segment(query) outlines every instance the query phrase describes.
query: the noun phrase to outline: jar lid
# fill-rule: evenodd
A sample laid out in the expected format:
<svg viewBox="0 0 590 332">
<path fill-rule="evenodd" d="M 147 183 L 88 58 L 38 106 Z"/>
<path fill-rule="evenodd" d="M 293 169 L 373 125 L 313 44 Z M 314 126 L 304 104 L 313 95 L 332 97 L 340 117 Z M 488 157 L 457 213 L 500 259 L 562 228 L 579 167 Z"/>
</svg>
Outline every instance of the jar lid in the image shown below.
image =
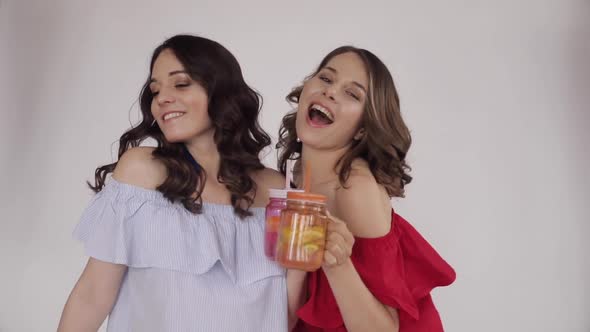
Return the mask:
<svg viewBox="0 0 590 332">
<path fill-rule="evenodd" d="M 289 192 L 303 192 L 303 190 L 293 189 L 269 189 L 269 194 L 270 198 L 279 198 L 286 199 Z"/>
<path fill-rule="evenodd" d="M 300 191 L 291 191 L 287 193 L 287 199 L 291 200 L 295 200 L 308 201 L 320 203 L 326 203 L 327 201 L 327 196 L 319 194 L 316 194 L 299 190 Z"/>
</svg>

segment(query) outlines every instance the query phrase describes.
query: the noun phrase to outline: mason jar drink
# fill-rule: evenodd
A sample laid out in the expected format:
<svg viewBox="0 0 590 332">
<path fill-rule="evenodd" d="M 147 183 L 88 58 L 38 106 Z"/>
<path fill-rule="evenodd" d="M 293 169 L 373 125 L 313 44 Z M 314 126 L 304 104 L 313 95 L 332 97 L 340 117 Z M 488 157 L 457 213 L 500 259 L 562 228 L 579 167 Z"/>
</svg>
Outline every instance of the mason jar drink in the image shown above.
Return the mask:
<svg viewBox="0 0 590 332">
<path fill-rule="evenodd" d="M 276 259 L 283 267 L 297 269 L 307 271 L 314 271 L 321 267 L 323 261 L 323 257 L 326 240 L 326 232 L 328 220 L 326 213 L 326 206 L 327 197 L 323 195 L 314 194 L 306 192 L 288 192 L 287 197 L 286 208 L 282 209 L 278 235 Z"/>
</svg>

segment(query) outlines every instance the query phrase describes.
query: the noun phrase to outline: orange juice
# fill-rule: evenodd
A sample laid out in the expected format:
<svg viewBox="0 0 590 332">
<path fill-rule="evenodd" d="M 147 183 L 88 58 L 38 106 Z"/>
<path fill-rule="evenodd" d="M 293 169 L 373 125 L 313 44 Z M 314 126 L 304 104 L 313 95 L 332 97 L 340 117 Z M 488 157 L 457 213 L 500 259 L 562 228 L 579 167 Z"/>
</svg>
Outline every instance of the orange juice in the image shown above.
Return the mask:
<svg viewBox="0 0 590 332">
<path fill-rule="evenodd" d="M 287 196 L 287 207 L 281 211 L 281 218 L 278 235 L 276 259 L 283 267 L 309 271 L 314 271 L 321 267 L 324 251 L 326 239 L 326 232 L 328 219 L 326 213 L 325 205 L 326 201 L 326 196 L 303 192 L 290 192 Z"/>
</svg>

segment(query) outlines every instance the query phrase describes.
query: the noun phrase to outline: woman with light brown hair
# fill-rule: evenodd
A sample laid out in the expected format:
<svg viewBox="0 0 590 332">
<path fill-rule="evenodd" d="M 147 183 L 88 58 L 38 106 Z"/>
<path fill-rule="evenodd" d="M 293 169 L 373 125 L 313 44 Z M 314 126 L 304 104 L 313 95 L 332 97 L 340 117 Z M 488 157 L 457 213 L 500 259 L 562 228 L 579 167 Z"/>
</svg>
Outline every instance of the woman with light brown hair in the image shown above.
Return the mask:
<svg viewBox="0 0 590 332">
<path fill-rule="evenodd" d="M 287 96 L 287 100 L 297 105 L 296 110 L 284 117 L 280 131 L 279 150 L 279 168 L 285 174 L 288 159 L 297 159 L 296 175 L 302 163 L 309 165 L 311 176 L 311 191 L 328 197 L 327 207 L 334 218 L 343 220 L 355 239 L 351 256 L 347 260 L 308 274 L 307 281 L 307 297 L 296 312 L 299 319 L 294 331 L 426 331 L 431 332 L 442 331 L 442 324 L 430 295 L 431 288 L 452 284 L 455 278 L 454 271 L 419 234 L 409 223 L 392 210 L 391 197 L 404 197 L 404 188 L 411 180 L 405 158 L 411 143 L 411 137 L 401 115 L 398 96 L 391 74 L 385 65 L 370 51 L 345 45 L 334 50 L 323 59 L 317 70 Z M 345 242 L 327 238 L 331 252 L 346 251 L 335 244 Z M 335 232 L 332 237 L 343 236 Z"/>
</svg>

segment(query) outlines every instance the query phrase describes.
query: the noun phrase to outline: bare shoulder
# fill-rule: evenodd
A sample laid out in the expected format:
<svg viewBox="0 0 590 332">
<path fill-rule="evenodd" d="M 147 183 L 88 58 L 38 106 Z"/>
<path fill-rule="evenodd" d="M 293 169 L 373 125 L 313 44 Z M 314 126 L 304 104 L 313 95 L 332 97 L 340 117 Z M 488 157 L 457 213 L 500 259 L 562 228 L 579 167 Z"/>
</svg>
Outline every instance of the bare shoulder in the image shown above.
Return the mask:
<svg viewBox="0 0 590 332">
<path fill-rule="evenodd" d="M 165 166 L 151 155 L 155 148 L 151 147 L 136 147 L 130 149 L 123 154 L 119 160 L 113 173 L 113 177 L 118 181 L 148 189 L 154 189 L 162 183 L 163 183 L 166 177 L 167 173 Z"/>
<path fill-rule="evenodd" d="M 254 172 L 252 176 L 254 180 L 260 187 L 275 188 L 283 188 L 284 184 L 285 177 L 279 172 L 273 169 L 269 168 L 264 168 L 264 169 Z"/>
<path fill-rule="evenodd" d="M 280 189 L 284 188 L 284 184 L 285 178 L 281 173 L 273 169 L 269 168 L 267 168 L 254 172 L 252 175 L 253 180 L 256 182 L 257 187 L 256 200 L 255 205 L 260 206 L 266 205 L 268 198 L 268 189 Z"/>
<path fill-rule="evenodd" d="M 362 166 L 354 168 L 344 187 L 340 187 L 336 192 L 335 197 L 335 209 L 334 214 L 346 222 L 350 230 L 355 236 L 372 238 L 383 236 L 389 232 L 391 225 L 391 204 L 385 188 L 377 183 L 369 169 Z"/>
</svg>

